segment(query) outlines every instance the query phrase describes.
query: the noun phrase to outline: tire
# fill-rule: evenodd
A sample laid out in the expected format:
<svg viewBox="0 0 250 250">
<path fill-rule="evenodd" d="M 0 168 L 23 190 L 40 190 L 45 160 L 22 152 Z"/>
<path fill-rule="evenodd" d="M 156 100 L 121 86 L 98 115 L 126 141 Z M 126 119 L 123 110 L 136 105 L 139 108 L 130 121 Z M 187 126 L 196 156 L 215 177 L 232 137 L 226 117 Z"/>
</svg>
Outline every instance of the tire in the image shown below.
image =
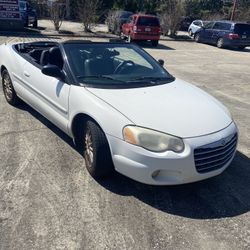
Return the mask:
<svg viewBox="0 0 250 250">
<path fill-rule="evenodd" d="M 111 157 L 111 154 L 107 140 L 105 135 L 98 125 L 94 122 L 90 120 L 85 123 L 87 124 L 86 125 L 84 131 L 84 137 L 83 135 L 84 142 L 83 155 L 85 159 L 85 164 L 88 171 L 93 178 L 102 178 L 110 174 L 114 169 Z"/>
<path fill-rule="evenodd" d="M 38 21 L 36 19 L 35 22 L 33 24 L 33 28 L 37 28 L 38 26 Z"/>
<path fill-rule="evenodd" d="M 6 100 L 10 105 L 15 106 L 19 103 L 20 100 L 15 91 L 9 74 L 7 70 L 5 69 L 4 69 L 1 75 L 2 75 L 2 84 L 4 95 Z"/>
<path fill-rule="evenodd" d="M 195 42 L 200 43 L 201 41 L 199 32 L 198 34 L 196 34 L 194 38 L 195 40 Z"/>
<path fill-rule="evenodd" d="M 217 41 L 217 44 L 216 44 L 218 48 L 224 48 L 225 47 L 223 38 L 219 38 Z"/>
<path fill-rule="evenodd" d="M 159 42 L 158 40 L 152 40 L 151 42 L 153 47 L 157 47 Z"/>
<path fill-rule="evenodd" d="M 192 37 L 194 35 L 191 29 L 188 31 L 189 36 Z"/>
</svg>

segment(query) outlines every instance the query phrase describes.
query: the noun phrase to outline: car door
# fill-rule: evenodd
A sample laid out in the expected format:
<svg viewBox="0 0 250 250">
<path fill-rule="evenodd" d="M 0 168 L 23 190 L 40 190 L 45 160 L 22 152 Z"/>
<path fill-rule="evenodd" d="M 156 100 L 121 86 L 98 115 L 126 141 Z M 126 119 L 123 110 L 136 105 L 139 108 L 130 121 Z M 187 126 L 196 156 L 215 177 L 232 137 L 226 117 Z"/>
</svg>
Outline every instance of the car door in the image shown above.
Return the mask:
<svg viewBox="0 0 250 250">
<path fill-rule="evenodd" d="M 68 120 L 68 100 L 70 89 L 70 85 L 67 83 L 50 76 L 44 75 L 41 71 L 42 67 L 40 67 L 33 63 L 27 61 L 24 66 L 23 71 L 23 77 L 26 89 L 29 93 L 29 95 L 26 95 L 25 100 L 35 109 L 55 124 L 64 131 L 67 132 Z"/>
<path fill-rule="evenodd" d="M 215 24 L 214 22 L 210 22 L 206 24 L 203 28 L 203 35 L 202 37 L 204 42 L 211 43 L 211 41 L 213 33 L 213 27 Z"/>
<path fill-rule="evenodd" d="M 223 38 L 224 37 L 228 34 L 230 33 L 231 25 L 231 23 L 223 22 L 217 22 L 213 29 L 212 42 L 212 43 L 216 44 L 219 38 Z"/>
</svg>

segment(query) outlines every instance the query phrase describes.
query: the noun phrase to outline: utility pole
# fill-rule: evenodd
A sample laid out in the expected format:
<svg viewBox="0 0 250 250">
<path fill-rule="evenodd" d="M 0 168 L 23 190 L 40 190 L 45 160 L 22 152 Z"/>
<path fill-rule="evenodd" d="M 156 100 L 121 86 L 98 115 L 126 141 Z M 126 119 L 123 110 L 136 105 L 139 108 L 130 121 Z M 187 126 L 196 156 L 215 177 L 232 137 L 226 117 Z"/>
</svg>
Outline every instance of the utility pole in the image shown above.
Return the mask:
<svg viewBox="0 0 250 250">
<path fill-rule="evenodd" d="M 237 0 L 232 0 L 234 1 L 233 5 L 233 9 L 231 15 L 231 21 L 233 21 L 235 16 L 235 13 L 237 5 Z"/>
</svg>

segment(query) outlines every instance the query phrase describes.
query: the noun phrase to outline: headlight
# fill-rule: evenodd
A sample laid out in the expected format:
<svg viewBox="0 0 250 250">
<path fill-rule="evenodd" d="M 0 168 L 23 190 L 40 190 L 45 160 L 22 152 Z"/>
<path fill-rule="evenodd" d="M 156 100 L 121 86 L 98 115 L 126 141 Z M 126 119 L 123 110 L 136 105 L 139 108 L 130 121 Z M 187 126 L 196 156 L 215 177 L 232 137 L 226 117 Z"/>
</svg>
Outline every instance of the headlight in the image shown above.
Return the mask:
<svg viewBox="0 0 250 250">
<path fill-rule="evenodd" d="M 135 126 L 126 126 L 123 130 L 123 136 L 125 141 L 132 144 L 139 146 L 151 151 L 156 152 L 173 151 L 177 153 L 181 153 L 184 149 L 184 145 L 183 140 L 177 137 L 162 133 L 152 130 L 139 127 Z"/>
</svg>

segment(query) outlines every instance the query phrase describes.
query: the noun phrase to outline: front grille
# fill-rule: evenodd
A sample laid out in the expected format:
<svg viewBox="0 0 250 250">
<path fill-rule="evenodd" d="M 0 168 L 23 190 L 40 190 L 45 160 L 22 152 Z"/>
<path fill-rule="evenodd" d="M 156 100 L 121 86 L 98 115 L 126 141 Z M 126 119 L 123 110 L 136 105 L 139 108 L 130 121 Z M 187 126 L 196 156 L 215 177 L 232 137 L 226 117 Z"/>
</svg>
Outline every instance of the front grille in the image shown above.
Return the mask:
<svg viewBox="0 0 250 250">
<path fill-rule="evenodd" d="M 221 168 L 231 160 L 233 156 L 236 149 L 237 141 L 237 134 L 232 135 L 234 136 L 227 137 L 227 138 L 208 145 L 203 146 L 194 150 L 194 155 L 195 165 L 198 173 L 205 173 L 216 170 Z"/>
</svg>

